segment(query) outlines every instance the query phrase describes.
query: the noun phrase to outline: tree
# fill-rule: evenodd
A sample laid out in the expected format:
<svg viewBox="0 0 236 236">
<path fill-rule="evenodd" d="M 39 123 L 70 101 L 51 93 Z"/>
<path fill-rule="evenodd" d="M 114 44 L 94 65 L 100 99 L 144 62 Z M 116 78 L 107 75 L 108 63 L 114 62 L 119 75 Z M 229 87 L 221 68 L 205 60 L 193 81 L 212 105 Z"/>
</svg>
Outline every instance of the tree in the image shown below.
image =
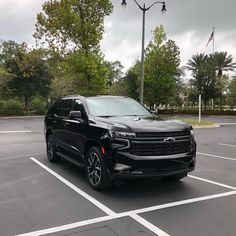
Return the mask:
<svg viewBox="0 0 236 236">
<path fill-rule="evenodd" d="M 224 92 L 227 88 L 227 77 L 223 76 L 223 72 L 226 71 L 233 71 L 236 67 L 236 63 L 233 63 L 233 59 L 232 55 L 228 55 L 227 52 L 216 52 L 210 56 L 213 61 L 214 61 L 217 73 L 217 82 L 219 91 L 220 101 L 220 108 L 222 111 L 223 107 L 223 94 Z"/>
<path fill-rule="evenodd" d="M 10 94 L 10 90 L 7 84 L 8 84 L 8 83 L 12 78 L 10 74 L 6 71 L 6 69 L 1 66 L 0 67 L 0 99 L 8 97 Z"/>
<path fill-rule="evenodd" d="M 196 96 L 200 94 L 202 95 L 202 98 L 204 102 L 204 108 L 206 111 L 206 105 L 208 100 L 217 96 L 216 79 L 215 68 L 215 64 L 213 60 L 209 57 L 206 55 L 202 53 L 194 55 L 193 55 L 191 59 L 189 59 L 189 60 L 186 67 L 184 67 L 192 72 L 193 79 L 190 80 L 190 87 L 194 88 L 194 90 L 193 90 L 196 94 Z"/>
<path fill-rule="evenodd" d="M 43 96 L 47 96 L 49 91 L 49 85 L 52 77 L 49 72 L 48 60 L 47 56 L 47 51 L 40 49 L 28 49 L 26 43 L 18 44 L 12 41 L 8 41 L 3 43 L 1 49 L 1 61 L 2 65 L 11 78 L 7 83 L 11 91 L 12 95 L 22 97 L 24 98 L 25 106 L 27 113 L 29 112 L 29 100 L 31 96 L 39 94 Z"/>
<path fill-rule="evenodd" d="M 236 106 L 236 77 L 233 77 L 233 78 L 230 82 L 228 86 L 228 92 L 227 97 L 231 108 L 233 111 L 235 104 Z"/>
<path fill-rule="evenodd" d="M 154 36 L 152 41 L 150 42 L 145 50 L 146 57 L 145 60 L 145 70 L 144 93 L 144 100 L 148 105 L 152 107 L 156 104 L 166 104 L 171 102 L 174 98 L 176 86 L 176 81 L 180 74 L 179 68 L 180 60 L 180 52 L 178 48 L 173 40 L 167 40 L 163 25 L 156 28 L 153 32 Z"/>
<path fill-rule="evenodd" d="M 124 68 L 120 61 L 116 61 L 112 62 L 108 61 L 105 61 L 104 63 L 106 67 L 107 67 L 109 72 L 108 79 L 108 85 L 109 87 L 115 82 L 122 78 L 123 74 L 122 69 Z"/>
<path fill-rule="evenodd" d="M 108 0 L 91 0 L 87 1 L 83 0 L 51 0 L 43 3 L 43 11 L 37 15 L 36 31 L 33 36 L 38 40 L 41 40 L 49 44 L 49 46 L 62 52 L 77 50 L 81 50 L 85 52 L 90 52 L 99 48 L 99 43 L 102 38 L 104 30 L 104 17 L 108 15 L 112 12 L 112 3 Z"/>
</svg>

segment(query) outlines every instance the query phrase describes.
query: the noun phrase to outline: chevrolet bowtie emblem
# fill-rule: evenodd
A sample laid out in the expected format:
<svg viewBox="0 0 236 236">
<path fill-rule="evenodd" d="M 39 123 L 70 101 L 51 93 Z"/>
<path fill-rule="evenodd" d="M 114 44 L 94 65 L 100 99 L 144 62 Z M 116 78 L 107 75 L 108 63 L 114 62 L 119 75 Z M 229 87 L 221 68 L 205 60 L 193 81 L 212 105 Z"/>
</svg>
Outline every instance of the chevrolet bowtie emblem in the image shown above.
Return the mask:
<svg viewBox="0 0 236 236">
<path fill-rule="evenodd" d="M 164 142 L 169 142 L 170 143 L 175 141 L 175 138 L 171 137 L 167 137 L 169 138 L 164 139 Z"/>
</svg>

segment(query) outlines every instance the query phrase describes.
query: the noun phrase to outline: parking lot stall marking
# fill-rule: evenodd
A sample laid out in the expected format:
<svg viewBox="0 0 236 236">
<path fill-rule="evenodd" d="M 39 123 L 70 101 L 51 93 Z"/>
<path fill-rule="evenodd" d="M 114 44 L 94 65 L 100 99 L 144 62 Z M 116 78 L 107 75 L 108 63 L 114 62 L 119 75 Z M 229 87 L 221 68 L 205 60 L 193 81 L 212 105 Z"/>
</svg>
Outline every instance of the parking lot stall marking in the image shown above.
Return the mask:
<svg viewBox="0 0 236 236">
<path fill-rule="evenodd" d="M 217 123 L 220 125 L 236 125 L 236 123 Z"/>
<path fill-rule="evenodd" d="M 228 192 L 200 197 L 184 200 L 169 203 L 148 207 L 130 211 L 120 213 L 116 213 L 109 208 L 74 185 L 43 164 L 34 158 L 30 158 L 40 166 L 58 179 L 72 189 L 98 207 L 103 211 L 109 215 L 105 216 L 83 221 L 78 222 L 41 230 L 36 231 L 18 235 L 19 236 L 28 236 L 43 235 L 67 230 L 83 226 L 115 219 L 123 217 L 130 217 L 144 226 L 156 234 L 160 236 L 169 236 L 168 234 L 146 220 L 142 217 L 137 214 L 139 214 L 157 210 L 178 206 L 198 202 L 219 198 L 226 197 L 232 195 L 236 195 L 236 187 L 234 187 L 213 181 L 195 176 L 190 175 L 189 177 L 198 180 L 233 190 Z"/>
<path fill-rule="evenodd" d="M 80 189 L 52 170 L 34 158 L 29 158 L 32 160 L 40 166 L 58 179 L 76 192 L 82 196 L 106 213 L 109 216 L 106 218 L 102 217 L 101 219 L 100 217 L 98 222 L 121 217 L 123 217 L 113 211 L 97 200 Z M 135 215 L 126 214 L 125 216 L 129 216 L 131 217 L 158 235 L 161 231 L 163 234 L 159 235 L 162 236 L 169 236 L 168 234 L 164 234 L 164 233 L 165 232 L 148 222 L 146 220 L 139 216 L 135 217 Z M 87 221 L 87 225 L 89 221 L 89 224 L 95 223 L 96 219 L 92 219 L 92 220 Z M 42 235 L 46 233 L 40 234 L 35 234 L 35 232 L 32 232 L 34 233 L 28 235 Z M 64 228 L 60 231 L 65 230 Z M 56 231 L 57 229 L 59 227 L 56 227 Z M 72 227 L 71 225 L 68 226 Z"/>
<path fill-rule="evenodd" d="M 213 157 L 221 159 L 229 160 L 234 161 L 236 161 L 236 159 L 228 157 L 221 156 L 210 154 L 205 153 L 197 152 L 198 155 L 201 155 Z"/>
<path fill-rule="evenodd" d="M 211 195 L 200 197 L 184 200 L 168 203 L 144 208 L 131 211 L 124 212 L 119 214 L 125 216 L 125 215 L 138 214 L 144 213 L 157 210 L 173 207 L 177 206 L 184 205 L 197 202 L 200 202 L 212 199 L 220 198 L 232 195 L 236 195 L 236 191 L 228 191 L 230 192 L 226 192 L 218 194 Z"/>
<path fill-rule="evenodd" d="M 0 161 L 8 160 L 22 158 L 28 158 L 32 156 L 32 154 L 24 154 L 26 155 L 21 155 L 17 156 L 19 155 L 14 156 L 4 157 L 5 158 L 0 158 Z M 41 155 L 45 155 L 45 153 L 36 153 L 33 155 L 37 156 Z"/>
<path fill-rule="evenodd" d="M 221 143 L 219 143 L 219 145 L 231 147 L 235 147 L 236 149 L 236 145 L 227 144 Z"/>
<path fill-rule="evenodd" d="M 30 130 L 20 130 L 16 131 L 0 131 L 0 134 L 9 134 L 22 133 L 32 133 L 32 131 Z"/>
<path fill-rule="evenodd" d="M 144 219 L 144 218 L 138 215 L 139 214 L 146 213 L 152 211 L 179 206 L 193 203 L 198 202 L 225 197 L 232 195 L 236 195 L 236 191 L 231 191 L 227 192 L 201 197 L 190 199 L 159 205 L 154 206 L 135 210 L 124 212 L 109 216 L 105 216 L 92 219 L 73 223 L 60 226 L 41 230 L 31 232 L 17 235 L 18 236 L 31 236 L 46 235 L 46 234 L 59 232 L 75 228 L 92 224 L 106 221 L 120 218 L 129 216 L 130 217 L 131 217 L 140 223 L 142 222 L 143 225 L 155 233 L 159 236 L 168 236 L 168 234 L 163 231 Z M 159 233 L 162 232 L 162 234 Z"/>
<path fill-rule="evenodd" d="M 236 187 L 235 187 L 228 185 L 217 182 L 203 178 L 191 175 L 188 175 L 188 177 L 198 180 L 212 184 L 226 188 L 233 190 L 236 190 Z"/>
<path fill-rule="evenodd" d="M 109 220 L 116 219 L 114 218 L 119 218 L 118 216 L 114 215 L 112 216 L 105 216 L 92 219 L 78 222 L 73 223 L 64 225 L 51 228 L 35 231 L 30 232 L 28 233 L 16 235 L 17 236 L 36 236 L 49 234 L 63 231 L 73 229 L 75 228 L 84 226 L 97 223 L 102 222 Z"/>
<path fill-rule="evenodd" d="M 130 214 L 129 216 L 147 228 L 151 231 L 153 232 L 159 236 L 171 236 L 159 228 L 148 221 L 146 220 L 142 217 L 136 214 Z"/>
<path fill-rule="evenodd" d="M 31 160 L 32 160 L 44 169 L 55 177 L 66 185 L 79 194 L 85 198 L 93 204 L 99 208 L 108 215 L 115 215 L 116 213 L 97 200 L 80 189 L 55 172 L 40 162 L 34 158 L 31 158 Z"/>
</svg>

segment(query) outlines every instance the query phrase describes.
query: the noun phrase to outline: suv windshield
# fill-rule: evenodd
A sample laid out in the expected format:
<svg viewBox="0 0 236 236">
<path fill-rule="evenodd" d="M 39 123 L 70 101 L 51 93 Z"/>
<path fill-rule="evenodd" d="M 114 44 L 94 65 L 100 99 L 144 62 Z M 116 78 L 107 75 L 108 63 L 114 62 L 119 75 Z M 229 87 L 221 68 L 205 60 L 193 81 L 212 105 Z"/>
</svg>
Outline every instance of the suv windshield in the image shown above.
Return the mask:
<svg viewBox="0 0 236 236">
<path fill-rule="evenodd" d="M 129 98 L 113 98 L 91 97 L 86 99 L 87 101 L 88 107 L 92 115 L 97 116 L 105 117 L 114 116 L 151 116 L 151 113 L 147 110 L 140 104 L 134 100 Z"/>
</svg>

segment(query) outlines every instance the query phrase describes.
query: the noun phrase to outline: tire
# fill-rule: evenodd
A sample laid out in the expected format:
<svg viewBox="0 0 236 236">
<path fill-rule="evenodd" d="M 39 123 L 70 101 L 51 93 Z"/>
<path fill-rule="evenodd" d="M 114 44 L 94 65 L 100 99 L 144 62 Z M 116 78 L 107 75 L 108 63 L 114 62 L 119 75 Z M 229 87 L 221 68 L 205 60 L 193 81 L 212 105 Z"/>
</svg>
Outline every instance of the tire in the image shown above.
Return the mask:
<svg viewBox="0 0 236 236">
<path fill-rule="evenodd" d="M 55 163 L 60 161 L 60 157 L 56 155 L 56 148 L 54 144 L 53 136 L 50 134 L 47 138 L 46 143 L 46 147 L 47 157 L 50 162 L 54 162 Z"/>
<path fill-rule="evenodd" d="M 99 147 L 93 147 L 89 149 L 86 155 L 86 172 L 88 180 L 89 183 L 92 188 L 98 190 L 103 190 L 107 189 L 111 187 L 113 183 L 114 182 L 110 180 L 108 175 L 103 157 Z"/>
<path fill-rule="evenodd" d="M 187 176 L 187 173 L 182 173 L 184 174 L 180 174 L 164 177 L 163 179 L 167 181 L 176 182 L 182 179 Z"/>
</svg>

